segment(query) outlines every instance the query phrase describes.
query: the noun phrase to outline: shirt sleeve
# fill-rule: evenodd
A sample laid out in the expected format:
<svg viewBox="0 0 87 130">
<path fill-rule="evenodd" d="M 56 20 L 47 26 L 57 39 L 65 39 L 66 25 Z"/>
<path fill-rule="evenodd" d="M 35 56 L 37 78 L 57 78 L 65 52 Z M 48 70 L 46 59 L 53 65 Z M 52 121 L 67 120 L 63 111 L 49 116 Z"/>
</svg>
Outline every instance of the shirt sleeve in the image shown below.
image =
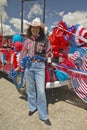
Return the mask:
<svg viewBox="0 0 87 130">
<path fill-rule="evenodd" d="M 21 61 L 23 58 L 24 57 L 27 55 L 27 50 L 28 42 L 29 41 L 25 40 L 22 50 L 20 55 L 19 62 L 19 67 L 21 63 Z"/>
</svg>

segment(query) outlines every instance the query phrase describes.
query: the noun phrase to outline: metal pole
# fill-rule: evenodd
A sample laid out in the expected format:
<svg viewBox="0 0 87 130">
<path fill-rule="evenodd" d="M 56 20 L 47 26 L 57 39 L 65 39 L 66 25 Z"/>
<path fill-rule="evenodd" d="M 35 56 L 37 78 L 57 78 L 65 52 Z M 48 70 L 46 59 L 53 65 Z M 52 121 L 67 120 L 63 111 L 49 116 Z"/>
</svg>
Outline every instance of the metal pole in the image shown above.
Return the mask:
<svg viewBox="0 0 87 130">
<path fill-rule="evenodd" d="M 3 36 L 3 28 L 2 19 L 2 15 L 0 15 L 1 19 L 1 32 Z"/>
<path fill-rule="evenodd" d="M 24 0 L 21 0 L 21 33 L 23 33 L 23 8 Z"/>
<path fill-rule="evenodd" d="M 21 33 L 23 33 L 23 14 L 24 6 L 24 2 L 31 1 L 36 1 L 34 0 L 21 0 Z"/>
<path fill-rule="evenodd" d="M 46 4 L 46 0 L 44 0 L 44 4 L 43 11 L 43 23 L 45 23 L 45 16 Z"/>
</svg>

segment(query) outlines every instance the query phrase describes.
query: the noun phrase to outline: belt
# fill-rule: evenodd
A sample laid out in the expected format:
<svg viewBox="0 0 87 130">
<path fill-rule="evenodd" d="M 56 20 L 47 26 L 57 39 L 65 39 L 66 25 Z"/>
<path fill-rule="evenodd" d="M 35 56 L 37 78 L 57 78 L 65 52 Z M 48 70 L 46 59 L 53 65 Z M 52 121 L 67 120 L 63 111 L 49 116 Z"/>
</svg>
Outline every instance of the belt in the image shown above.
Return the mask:
<svg viewBox="0 0 87 130">
<path fill-rule="evenodd" d="M 45 62 L 45 60 L 37 59 L 32 59 L 32 62 L 36 62 L 34 63 L 41 62 Z"/>
</svg>

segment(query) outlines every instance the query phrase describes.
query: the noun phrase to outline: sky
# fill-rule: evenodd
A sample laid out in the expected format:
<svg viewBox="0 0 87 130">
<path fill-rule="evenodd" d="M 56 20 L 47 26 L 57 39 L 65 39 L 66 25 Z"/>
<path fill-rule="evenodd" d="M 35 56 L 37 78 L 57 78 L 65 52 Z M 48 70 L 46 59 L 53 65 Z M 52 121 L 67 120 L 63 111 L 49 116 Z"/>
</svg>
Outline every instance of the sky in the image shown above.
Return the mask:
<svg viewBox="0 0 87 130">
<path fill-rule="evenodd" d="M 48 31 L 52 31 L 52 30 L 57 24 L 59 20 L 63 20 L 68 26 L 73 26 L 71 25 L 79 24 L 85 27 L 87 27 L 87 0 L 46 0 L 46 8 L 45 13 L 46 11 L 45 18 L 45 22 L 46 26 L 48 29 Z M 21 0 L 0 0 L 0 32 L 3 31 L 3 35 L 11 35 L 16 33 L 20 33 L 21 31 Z M 41 21 L 43 21 L 43 6 L 44 0 L 35 0 L 31 1 L 24 1 L 23 20 L 24 25 L 23 23 L 24 33 L 28 27 L 26 23 L 29 22 L 31 22 L 34 18 L 39 17 L 41 18 Z"/>
</svg>

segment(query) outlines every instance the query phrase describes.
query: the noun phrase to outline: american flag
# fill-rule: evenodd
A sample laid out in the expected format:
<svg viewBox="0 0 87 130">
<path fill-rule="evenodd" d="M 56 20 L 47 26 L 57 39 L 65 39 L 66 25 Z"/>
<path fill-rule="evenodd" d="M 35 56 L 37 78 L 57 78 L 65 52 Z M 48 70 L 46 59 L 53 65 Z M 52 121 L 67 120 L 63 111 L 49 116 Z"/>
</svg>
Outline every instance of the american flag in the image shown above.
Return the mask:
<svg viewBox="0 0 87 130">
<path fill-rule="evenodd" d="M 53 63 L 52 65 L 59 69 L 64 71 L 70 75 L 71 79 L 72 86 L 75 92 L 79 97 L 80 98 L 87 103 L 87 48 L 82 48 L 82 47 L 80 48 L 72 54 L 69 55 L 69 58 L 73 60 L 75 63 L 75 64 L 74 68 L 72 68 L 66 65 L 57 64 Z M 79 62 L 76 62 L 77 61 Z"/>
<path fill-rule="evenodd" d="M 81 79 L 81 73 L 80 76 L 76 77 L 73 75 L 71 78 L 72 85 L 76 94 L 84 101 L 87 103 L 87 77 L 85 74 L 84 78 L 85 76 L 84 80 L 82 77 Z M 87 72 L 87 55 L 83 56 L 82 60 L 82 64 L 80 68 L 81 71 Z"/>
</svg>

